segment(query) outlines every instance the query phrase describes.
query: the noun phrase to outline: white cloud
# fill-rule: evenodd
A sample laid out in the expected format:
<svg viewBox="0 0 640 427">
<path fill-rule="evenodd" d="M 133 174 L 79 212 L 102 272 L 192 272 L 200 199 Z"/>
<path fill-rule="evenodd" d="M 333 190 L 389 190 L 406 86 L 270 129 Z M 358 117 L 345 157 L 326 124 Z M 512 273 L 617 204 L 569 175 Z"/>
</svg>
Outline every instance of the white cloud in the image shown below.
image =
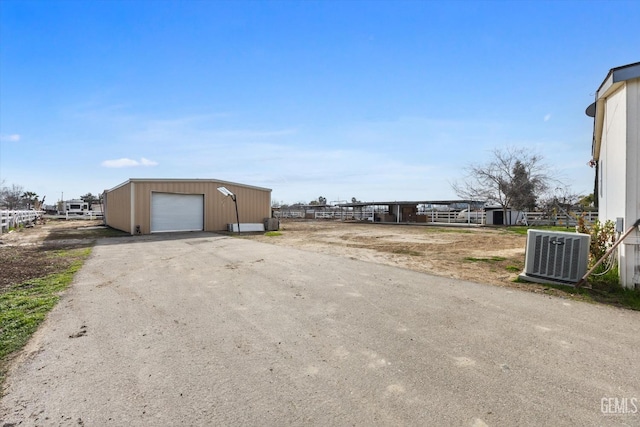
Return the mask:
<svg viewBox="0 0 640 427">
<path fill-rule="evenodd" d="M 115 168 L 131 167 L 144 166 L 155 166 L 159 163 L 142 157 L 140 161 L 127 158 L 122 158 L 120 159 L 110 160 L 106 160 L 101 163 L 102 167 Z"/>
<path fill-rule="evenodd" d="M 152 160 L 147 159 L 143 157 L 140 161 L 140 165 L 145 166 L 154 166 L 158 165 L 158 163 Z"/>
<path fill-rule="evenodd" d="M 550 114 L 546 114 L 544 117 L 544 121 L 546 122 L 550 120 L 551 118 L 551 114 L 549 113 Z"/>
<path fill-rule="evenodd" d="M 4 135 L 0 136 L 0 140 L 3 141 L 14 142 L 18 142 L 21 138 L 22 137 L 18 134 L 13 134 L 9 135 Z"/>
</svg>

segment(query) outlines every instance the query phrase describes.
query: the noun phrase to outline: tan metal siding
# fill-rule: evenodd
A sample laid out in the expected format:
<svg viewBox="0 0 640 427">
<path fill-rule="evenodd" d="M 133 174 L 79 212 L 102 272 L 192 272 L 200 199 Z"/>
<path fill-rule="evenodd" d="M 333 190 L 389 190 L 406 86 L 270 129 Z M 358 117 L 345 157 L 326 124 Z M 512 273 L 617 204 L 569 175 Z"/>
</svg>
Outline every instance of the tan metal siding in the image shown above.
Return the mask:
<svg viewBox="0 0 640 427">
<path fill-rule="evenodd" d="M 262 223 L 264 219 L 270 217 L 271 190 L 246 187 L 225 182 L 213 181 L 151 181 L 133 180 L 135 187 L 134 216 L 134 226 L 139 224 L 142 234 L 149 234 L 151 230 L 150 218 L 151 220 L 151 192 L 157 192 L 187 194 L 204 194 L 204 231 L 219 231 L 226 230 L 226 225 L 236 221 L 235 208 L 232 199 L 223 195 L 217 191 L 217 187 L 224 186 L 237 195 L 238 209 L 241 223 Z"/>
<path fill-rule="evenodd" d="M 237 196 L 239 218 L 241 223 L 262 223 L 264 219 L 270 217 L 271 204 L 271 195 L 269 191 L 263 191 L 227 184 L 223 185 Z M 225 230 L 227 224 L 236 222 L 235 208 L 232 198 L 224 196 L 218 192 L 215 185 L 214 190 L 216 194 L 211 198 L 213 206 L 216 211 L 215 215 L 212 219 L 213 225 L 212 231 L 219 230 Z"/>
<path fill-rule="evenodd" d="M 105 192 L 104 196 L 106 200 L 105 222 L 110 227 L 127 232 L 131 232 L 131 221 L 130 217 L 131 207 L 131 183 L 126 184 L 114 190 Z"/>
</svg>

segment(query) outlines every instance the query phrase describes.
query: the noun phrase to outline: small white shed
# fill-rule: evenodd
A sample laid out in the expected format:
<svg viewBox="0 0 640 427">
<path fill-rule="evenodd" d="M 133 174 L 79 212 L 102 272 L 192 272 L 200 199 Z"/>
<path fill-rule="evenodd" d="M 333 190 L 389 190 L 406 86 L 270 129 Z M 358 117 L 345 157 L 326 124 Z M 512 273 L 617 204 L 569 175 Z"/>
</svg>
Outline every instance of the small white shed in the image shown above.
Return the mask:
<svg viewBox="0 0 640 427">
<path fill-rule="evenodd" d="M 500 206 L 485 206 L 484 209 L 486 214 L 485 221 L 486 225 L 520 225 L 525 218 L 522 211 L 513 210 L 512 208 L 507 208 L 505 217 L 504 207 Z"/>
</svg>

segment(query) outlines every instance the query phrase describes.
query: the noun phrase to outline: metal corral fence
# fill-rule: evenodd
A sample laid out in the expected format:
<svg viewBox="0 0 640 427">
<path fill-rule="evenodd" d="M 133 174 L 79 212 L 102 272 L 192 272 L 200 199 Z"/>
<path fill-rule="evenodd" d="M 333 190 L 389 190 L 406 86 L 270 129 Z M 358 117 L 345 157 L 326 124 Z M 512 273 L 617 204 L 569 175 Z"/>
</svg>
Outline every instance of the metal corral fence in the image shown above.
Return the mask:
<svg viewBox="0 0 640 427">
<path fill-rule="evenodd" d="M 348 220 L 363 220 L 374 221 L 374 211 L 322 211 L 320 212 L 314 212 L 314 219 L 325 219 Z"/>
<path fill-rule="evenodd" d="M 334 209 L 330 210 L 296 209 L 273 211 L 274 217 L 282 219 L 322 219 L 345 220 L 366 220 L 373 221 L 375 212 L 367 210 L 344 210 Z"/>
<path fill-rule="evenodd" d="M 34 222 L 45 213 L 43 211 L 25 210 L 2 210 L 0 213 L 0 234 L 8 231 L 12 228 L 18 228 L 19 226 Z"/>
<path fill-rule="evenodd" d="M 598 218 L 598 211 L 575 211 L 568 214 L 564 213 L 551 214 L 551 215 L 541 212 L 531 212 L 521 213 L 516 223 L 517 225 L 539 226 L 546 225 L 574 227 L 578 225 L 578 218 L 582 217 L 586 223 L 593 224 Z"/>
<path fill-rule="evenodd" d="M 296 218 L 338 220 L 352 220 L 376 222 L 396 222 L 396 216 L 385 211 L 363 209 L 361 210 L 332 210 L 310 211 L 299 210 L 277 211 L 273 215 L 280 218 Z M 513 212 L 510 216 L 513 225 L 544 226 L 549 225 L 573 227 L 577 225 L 577 218 L 583 217 L 586 223 L 594 223 L 598 218 L 598 213 L 594 211 L 577 212 L 549 214 L 542 212 Z M 476 225 L 487 224 L 487 212 L 483 211 L 477 211 L 433 210 L 428 211 L 419 211 L 411 222 L 422 223 L 439 223 L 462 224 L 466 223 Z"/>
<path fill-rule="evenodd" d="M 584 211 L 586 212 L 575 211 L 568 214 L 562 213 L 549 214 L 544 212 L 514 212 L 510 217 L 512 222 L 508 225 L 545 226 L 564 226 L 575 227 L 578 223 L 578 218 L 582 217 L 586 223 L 591 224 L 595 222 L 598 218 L 598 211 Z M 487 212 L 483 211 L 438 211 L 418 212 L 415 222 L 422 223 L 452 223 L 487 224 Z"/>
<path fill-rule="evenodd" d="M 274 211 L 273 213 L 275 218 L 304 218 L 305 216 L 305 212 L 301 210 L 288 210 L 284 211 Z"/>
</svg>

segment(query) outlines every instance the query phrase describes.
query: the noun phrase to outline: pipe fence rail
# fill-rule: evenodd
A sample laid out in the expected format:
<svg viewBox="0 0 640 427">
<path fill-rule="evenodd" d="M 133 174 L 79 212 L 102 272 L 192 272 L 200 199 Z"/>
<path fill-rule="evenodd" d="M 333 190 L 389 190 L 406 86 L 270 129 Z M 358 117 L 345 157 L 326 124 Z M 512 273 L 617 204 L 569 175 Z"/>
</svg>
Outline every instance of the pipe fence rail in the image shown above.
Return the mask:
<svg viewBox="0 0 640 427">
<path fill-rule="evenodd" d="M 355 220 L 375 222 L 398 222 L 397 216 L 385 210 L 373 210 L 369 209 L 357 210 L 341 210 L 337 209 L 325 210 L 320 210 L 289 209 L 291 210 L 273 212 L 275 217 L 283 219 L 287 218 L 308 219 L 345 220 Z M 507 225 L 544 226 L 562 226 L 575 227 L 578 222 L 577 218 L 582 217 L 586 223 L 593 224 L 598 218 L 598 213 L 593 211 L 574 211 L 569 214 L 563 213 L 550 214 L 543 212 L 514 212 L 510 217 L 513 222 Z M 430 210 L 416 212 L 411 218 L 399 222 L 469 224 L 478 225 L 487 225 L 487 211 Z"/>
</svg>

